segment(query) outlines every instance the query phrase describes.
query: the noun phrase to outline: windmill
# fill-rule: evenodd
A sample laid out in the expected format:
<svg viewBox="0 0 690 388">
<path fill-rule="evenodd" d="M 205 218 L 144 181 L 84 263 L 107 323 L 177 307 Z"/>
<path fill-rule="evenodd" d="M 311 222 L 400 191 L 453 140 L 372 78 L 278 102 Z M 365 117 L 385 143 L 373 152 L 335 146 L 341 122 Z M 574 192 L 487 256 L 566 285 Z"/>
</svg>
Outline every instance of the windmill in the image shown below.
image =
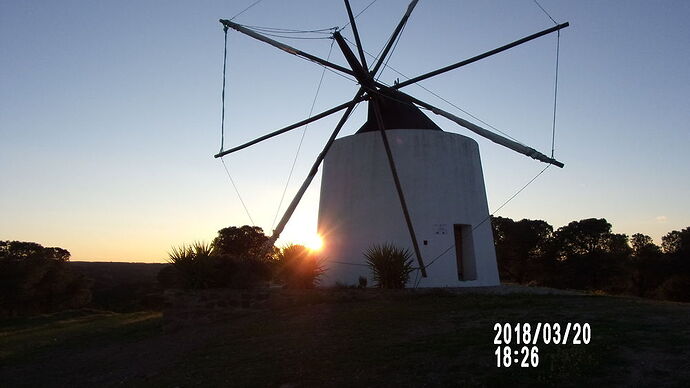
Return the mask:
<svg viewBox="0 0 690 388">
<path fill-rule="evenodd" d="M 226 32 L 230 28 L 291 54 L 353 77 L 358 81 L 359 88 L 351 100 L 251 141 L 217 153 L 216 158 L 238 151 L 341 111 L 342 115 L 305 179 L 274 230 L 270 242 L 276 242 L 320 167 L 324 162 L 319 210 L 318 230 L 325 241 L 324 252 L 328 269 L 326 283 L 340 282 L 351 284 L 368 271 L 364 266 L 363 251 L 374 243 L 392 242 L 400 246 L 412 248 L 417 266 L 420 286 L 482 286 L 499 284 L 491 226 L 486 221 L 489 215 L 477 142 L 468 137 L 443 131 L 419 109 L 422 108 L 444 117 L 477 134 L 512 150 L 548 164 L 564 167 L 562 163 L 529 147 L 495 133 L 400 91 L 405 87 L 475 62 L 567 27 L 568 23 L 559 24 L 476 56 L 389 86 L 377 81 L 377 75 L 419 0 L 412 0 L 375 63 L 368 64 L 349 1 L 344 0 L 358 54 L 353 52 L 338 29 L 331 34 L 350 68 L 344 67 L 275 40 L 250 28 L 224 19 L 220 20 Z M 356 134 L 336 139 L 357 104 L 364 101 L 368 102 L 368 119 Z"/>
</svg>

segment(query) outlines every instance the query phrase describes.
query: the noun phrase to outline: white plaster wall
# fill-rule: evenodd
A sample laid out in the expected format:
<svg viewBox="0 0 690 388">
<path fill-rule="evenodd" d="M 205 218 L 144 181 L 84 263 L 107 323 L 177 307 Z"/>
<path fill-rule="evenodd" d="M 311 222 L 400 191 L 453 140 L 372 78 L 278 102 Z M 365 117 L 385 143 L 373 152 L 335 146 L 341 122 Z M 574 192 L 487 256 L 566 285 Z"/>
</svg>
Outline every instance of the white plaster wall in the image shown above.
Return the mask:
<svg viewBox="0 0 690 388">
<path fill-rule="evenodd" d="M 499 284 L 493 240 L 488 210 L 478 145 L 474 140 L 461 135 L 431 130 L 398 129 L 386 131 L 424 261 L 427 265 L 436 257 L 448 250 L 427 269 L 428 277 L 421 280 L 419 287 L 493 286 Z M 411 241 L 397 195 L 379 132 L 367 132 L 338 139 L 329 151 L 324 162 L 319 209 L 318 230 L 324 241 L 323 253 L 326 270 L 322 285 L 333 285 L 336 281 L 346 284 L 357 284 L 359 275 L 367 277 L 371 287 L 374 283 L 362 253 L 373 244 L 390 242 L 400 247 L 409 249 L 417 266 Z M 454 245 L 453 224 L 472 224 L 477 278 L 471 281 L 459 281 L 457 274 L 457 264 Z M 412 274 L 410 286 L 418 271 Z"/>
</svg>

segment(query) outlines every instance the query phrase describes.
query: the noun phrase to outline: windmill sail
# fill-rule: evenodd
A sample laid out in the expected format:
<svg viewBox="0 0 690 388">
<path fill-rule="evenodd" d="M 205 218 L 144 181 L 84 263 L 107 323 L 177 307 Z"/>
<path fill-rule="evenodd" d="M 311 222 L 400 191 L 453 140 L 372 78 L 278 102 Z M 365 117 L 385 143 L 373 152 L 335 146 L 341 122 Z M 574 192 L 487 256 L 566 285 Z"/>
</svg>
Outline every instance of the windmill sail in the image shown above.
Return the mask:
<svg viewBox="0 0 690 388">
<path fill-rule="evenodd" d="M 532 148 L 502 136 L 488 130 L 452 114 L 399 91 L 397 91 L 397 96 L 402 96 L 415 104 L 425 108 L 436 114 L 451 120 L 477 134 L 505 147 L 545 163 L 551 164 L 561 168 L 563 168 L 565 164 L 547 156 Z M 385 96 L 387 94 L 381 93 Z"/>
</svg>

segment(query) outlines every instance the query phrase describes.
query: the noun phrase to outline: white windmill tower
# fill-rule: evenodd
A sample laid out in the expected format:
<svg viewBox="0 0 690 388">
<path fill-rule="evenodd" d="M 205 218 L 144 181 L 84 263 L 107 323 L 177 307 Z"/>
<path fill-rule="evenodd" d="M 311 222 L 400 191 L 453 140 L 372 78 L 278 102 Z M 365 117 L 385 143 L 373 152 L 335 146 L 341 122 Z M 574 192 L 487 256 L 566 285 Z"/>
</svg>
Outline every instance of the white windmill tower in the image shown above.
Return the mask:
<svg viewBox="0 0 690 388">
<path fill-rule="evenodd" d="M 442 116 L 485 138 L 540 161 L 562 167 L 562 163 L 531 148 L 494 133 L 404 93 L 399 89 L 417 82 L 466 65 L 567 27 L 569 23 L 563 23 L 468 59 L 390 86 L 377 82 L 376 76 L 418 1 L 411 2 L 375 64 L 371 68 L 367 63 L 349 1 L 345 0 L 359 58 L 353 52 L 338 30 L 332 34 L 349 65 L 349 69 L 276 41 L 249 28 L 227 20 L 220 20 L 226 31 L 231 28 L 292 54 L 355 77 L 361 86 L 352 100 L 299 122 L 215 155 L 221 157 L 340 111 L 346 110 L 273 233 L 271 243 L 279 237 L 320 166 L 324 162 L 319 210 L 318 230 L 324 241 L 323 254 L 326 260 L 326 285 L 337 283 L 354 284 L 360 276 L 369 275 L 363 254 L 372 244 L 391 243 L 414 252 L 420 277 L 414 286 L 433 287 L 491 286 L 499 284 L 491 227 L 487 220 L 489 215 L 479 152 L 477 143 L 468 137 L 443 131 L 420 111 L 420 107 Z M 368 120 L 356 134 L 335 140 L 355 106 L 362 101 L 368 101 Z"/>
</svg>

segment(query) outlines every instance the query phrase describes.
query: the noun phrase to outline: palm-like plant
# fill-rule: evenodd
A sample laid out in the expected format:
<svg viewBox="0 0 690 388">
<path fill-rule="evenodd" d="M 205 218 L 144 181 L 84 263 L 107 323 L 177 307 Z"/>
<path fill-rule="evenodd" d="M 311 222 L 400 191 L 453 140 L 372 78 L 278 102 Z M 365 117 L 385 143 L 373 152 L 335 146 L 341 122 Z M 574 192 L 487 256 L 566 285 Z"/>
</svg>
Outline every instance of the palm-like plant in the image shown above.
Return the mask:
<svg viewBox="0 0 690 388">
<path fill-rule="evenodd" d="M 183 277 L 185 285 L 190 288 L 207 288 L 211 286 L 214 273 L 214 262 L 215 252 L 212 245 L 204 242 L 196 242 L 190 245 L 183 245 L 179 247 L 173 247 L 170 252 L 168 261 L 174 266 Z"/>
<path fill-rule="evenodd" d="M 278 279 L 289 288 L 313 288 L 319 283 L 320 277 L 324 272 L 323 266 L 321 264 L 321 259 L 311 250 L 301 245 L 291 244 L 282 248 L 275 256 L 277 267 L 277 275 Z"/>
<path fill-rule="evenodd" d="M 414 269 L 412 265 L 411 253 L 406 249 L 399 248 L 390 243 L 386 243 L 381 245 L 376 244 L 369 248 L 364 254 L 368 265 L 371 269 L 373 273 L 373 278 L 377 287 L 384 288 L 399 289 L 404 288 L 410 276 L 410 274 Z"/>
</svg>

